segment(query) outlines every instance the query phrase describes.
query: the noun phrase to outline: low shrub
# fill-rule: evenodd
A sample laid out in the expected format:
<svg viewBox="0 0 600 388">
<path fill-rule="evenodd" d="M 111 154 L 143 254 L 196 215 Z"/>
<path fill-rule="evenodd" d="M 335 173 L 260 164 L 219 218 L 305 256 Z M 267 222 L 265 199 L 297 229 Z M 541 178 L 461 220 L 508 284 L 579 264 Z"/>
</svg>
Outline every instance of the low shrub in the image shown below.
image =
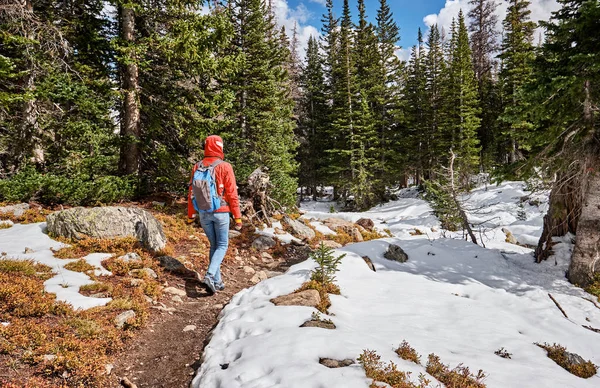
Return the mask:
<svg viewBox="0 0 600 388">
<path fill-rule="evenodd" d="M 415 363 L 420 365 L 420 357 L 416 351 L 415 350 L 415 349 L 410 346 L 407 341 L 404 340 L 396 350 L 395 351 L 397 355 L 401 358 L 405 360 L 411 361 Z"/>
<path fill-rule="evenodd" d="M 546 350 L 548 357 L 570 373 L 582 378 L 589 378 L 593 376 L 597 373 L 598 367 L 589 360 L 583 363 L 575 363 L 569 360 L 566 348 L 558 344 L 550 345 L 546 343 L 542 344 L 536 343 L 536 345 Z"/>
<path fill-rule="evenodd" d="M 392 362 L 385 364 L 381 361 L 381 357 L 371 350 L 364 350 L 358 359 L 359 362 L 364 369 L 367 377 L 374 380 L 370 387 L 371 388 L 381 387 L 376 382 L 388 384 L 393 388 L 425 388 L 429 386 L 430 381 L 426 379 L 424 375 L 419 375 L 419 382 L 417 383 L 410 381 L 410 377 L 411 373 L 398 370 L 397 365 Z"/>
<path fill-rule="evenodd" d="M 58 258 L 65 259 L 81 258 L 93 253 L 111 253 L 118 257 L 130 252 L 134 252 L 141 256 L 144 255 L 148 256 L 139 241 L 133 237 L 129 237 L 112 239 L 101 239 L 88 237 L 80 240 L 73 240 L 61 238 L 56 239 L 71 246 L 54 251 L 54 256 Z"/>
<path fill-rule="evenodd" d="M 9 202 L 23 202 L 36 201 L 47 204 L 90 205 L 104 203 L 112 203 L 133 198 L 135 193 L 135 177 L 125 177 L 109 175 L 101 176 L 94 176 L 82 173 L 65 175 L 43 174 L 32 168 L 25 168 L 18 173 L 7 179 L 0 180 L 0 198 Z"/>
<path fill-rule="evenodd" d="M 112 284 L 108 283 L 95 282 L 90 284 L 81 286 L 79 291 L 82 295 L 86 295 L 88 296 L 92 294 L 102 293 L 106 293 L 110 295 L 112 292 L 113 288 Z"/>
<path fill-rule="evenodd" d="M 37 263 L 32 260 L 20 260 L 4 259 L 0 261 L 0 273 L 5 273 L 9 274 L 11 273 L 18 274 L 26 276 L 34 277 L 38 277 L 44 280 L 49 279 L 52 275 L 52 271 L 51 267 L 41 264 Z"/>
<path fill-rule="evenodd" d="M 433 353 L 428 356 L 428 362 L 426 366 L 426 371 L 432 376 L 442 383 L 447 387 L 474 388 L 484 388 L 487 386 L 482 382 L 486 376 L 482 370 L 478 371 L 477 375 L 471 374 L 469 368 L 459 365 L 453 369 L 451 369 L 446 365 L 441 362 L 439 357 Z"/>
<path fill-rule="evenodd" d="M 46 220 L 46 216 L 52 212 L 41 208 L 35 207 L 37 208 L 31 208 L 24 211 L 22 215 L 16 216 L 12 213 L 0 213 L 0 220 L 9 220 L 14 223 L 27 224 L 43 222 Z"/>
<path fill-rule="evenodd" d="M 88 263 L 83 259 L 82 259 L 72 262 L 71 262 L 65 265 L 64 268 L 71 271 L 84 273 L 88 271 L 92 271 L 96 268 Z"/>
</svg>

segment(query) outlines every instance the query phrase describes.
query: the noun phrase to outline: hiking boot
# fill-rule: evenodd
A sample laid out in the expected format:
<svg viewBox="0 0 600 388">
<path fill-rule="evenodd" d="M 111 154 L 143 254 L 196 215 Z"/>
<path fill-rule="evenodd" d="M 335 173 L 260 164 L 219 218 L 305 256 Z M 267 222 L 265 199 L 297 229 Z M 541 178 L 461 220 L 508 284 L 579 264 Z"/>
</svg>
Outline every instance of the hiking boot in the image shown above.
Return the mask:
<svg viewBox="0 0 600 388">
<path fill-rule="evenodd" d="M 221 281 L 217 282 L 215 282 L 215 287 L 217 291 L 223 291 L 225 287 L 225 284 Z"/>
<path fill-rule="evenodd" d="M 215 283 L 210 275 L 206 275 L 203 280 L 202 282 L 206 287 L 208 292 L 212 294 L 213 294 L 216 292 L 217 288 L 216 289 Z"/>
</svg>

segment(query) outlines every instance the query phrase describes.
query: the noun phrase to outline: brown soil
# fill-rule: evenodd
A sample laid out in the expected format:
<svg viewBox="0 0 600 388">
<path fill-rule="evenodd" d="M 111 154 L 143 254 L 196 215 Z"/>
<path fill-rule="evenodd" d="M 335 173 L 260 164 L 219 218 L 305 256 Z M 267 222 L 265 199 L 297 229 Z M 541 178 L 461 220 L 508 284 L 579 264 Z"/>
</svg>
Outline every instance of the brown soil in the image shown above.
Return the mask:
<svg viewBox="0 0 600 388">
<path fill-rule="evenodd" d="M 251 279 L 253 275 L 245 273 L 242 268 L 246 265 L 259 270 L 283 272 L 291 265 L 307 258 L 305 253 L 301 248 L 290 246 L 281 257 L 273 256 L 278 266 L 269 270 L 255 252 L 253 256 L 258 260 L 251 260 L 250 252 L 241 248 L 238 262 L 234 264 L 222 264 L 222 272 L 226 287 L 224 291 L 209 295 L 200 283 L 193 279 L 184 279 L 169 275 L 167 281 L 169 285 L 186 291 L 186 296 L 181 298 L 183 303 L 174 302 L 171 295 L 164 294 L 158 304 L 154 306 L 152 315 L 148 323 L 128 345 L 122 353 L 116 357 L 110 387 L 122 387 L 122 379 L 125 377 L 139 388 L 145 387 L 162 388 L 188 388 L 201 363 L 202 350 L 210 340 L 210 331 L 217 325 L 219 313 L 235 294 L 244 288 L 252 286 Z M 196 326 L 195 330 L 184 332 L 184 328 L 189 325 Z M 172 313 L 160 310 L 161 307 L 174 308 Z"/>
</svg>

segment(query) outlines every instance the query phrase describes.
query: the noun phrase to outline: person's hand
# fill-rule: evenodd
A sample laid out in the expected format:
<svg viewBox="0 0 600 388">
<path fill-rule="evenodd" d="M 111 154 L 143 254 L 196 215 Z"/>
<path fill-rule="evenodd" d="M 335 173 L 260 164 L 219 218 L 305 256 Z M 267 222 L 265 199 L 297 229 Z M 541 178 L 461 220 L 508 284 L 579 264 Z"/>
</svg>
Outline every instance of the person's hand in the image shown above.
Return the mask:
<svg viewBox="0 0 600 388">
<path fill-rule="evenodd" d="M 242 220 L 240 219 L 235 219 L 235 223 L 234 228 L 236 231 L 241 231 L 242 227 Z"/>
</svg>

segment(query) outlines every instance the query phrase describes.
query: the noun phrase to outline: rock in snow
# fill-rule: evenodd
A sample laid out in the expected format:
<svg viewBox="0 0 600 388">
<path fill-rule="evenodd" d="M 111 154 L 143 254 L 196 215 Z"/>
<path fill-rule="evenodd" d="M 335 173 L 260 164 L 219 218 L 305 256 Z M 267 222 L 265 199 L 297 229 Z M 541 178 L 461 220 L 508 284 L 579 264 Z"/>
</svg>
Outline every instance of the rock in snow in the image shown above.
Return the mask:
<svg viewBox="0 0 600 388">
<path fill-rule="evenodd" d="M 302 240 L 312 240 L 316 235 L 313 229 L 309 227 L 303 223 L 297 220 L 295 220 L 287 216 L 285 216 L 282 221 L 286 225 L 288 226 L 291 231 L 292 235 Z"/>
<path fill-rule="evenodd" d="M 270 300 L 272 303 L 278 306 L 305 306 L 314 307 L 318 305 L 321 301 L 320 296 L 318 291 L 310 289 L 301 292 L 284 295 Z"/>
<path fill-rule="evenodd" d="M 388 247 L 387 251 L 384 253 L 384 257 L 389 260 L 396 261 L 402 263 L 403 263 L 409 260 L 408 256 L 400 246 L 394 244 L 390 244 Z"/>
<path fill-rule="evenodd" d="M 99 238 L 136 237 L 145 247 L 157 252 L 166 246 L 167 240 L 160 224 L 151 213 L 139 208 L 110 206 L 106 207 L 86 208 L 78 207 L 53 213 L 47 217 L 48 232 L 53 235 L 75 239 L 80 239 L 86 236 Z"/>
</svg>

